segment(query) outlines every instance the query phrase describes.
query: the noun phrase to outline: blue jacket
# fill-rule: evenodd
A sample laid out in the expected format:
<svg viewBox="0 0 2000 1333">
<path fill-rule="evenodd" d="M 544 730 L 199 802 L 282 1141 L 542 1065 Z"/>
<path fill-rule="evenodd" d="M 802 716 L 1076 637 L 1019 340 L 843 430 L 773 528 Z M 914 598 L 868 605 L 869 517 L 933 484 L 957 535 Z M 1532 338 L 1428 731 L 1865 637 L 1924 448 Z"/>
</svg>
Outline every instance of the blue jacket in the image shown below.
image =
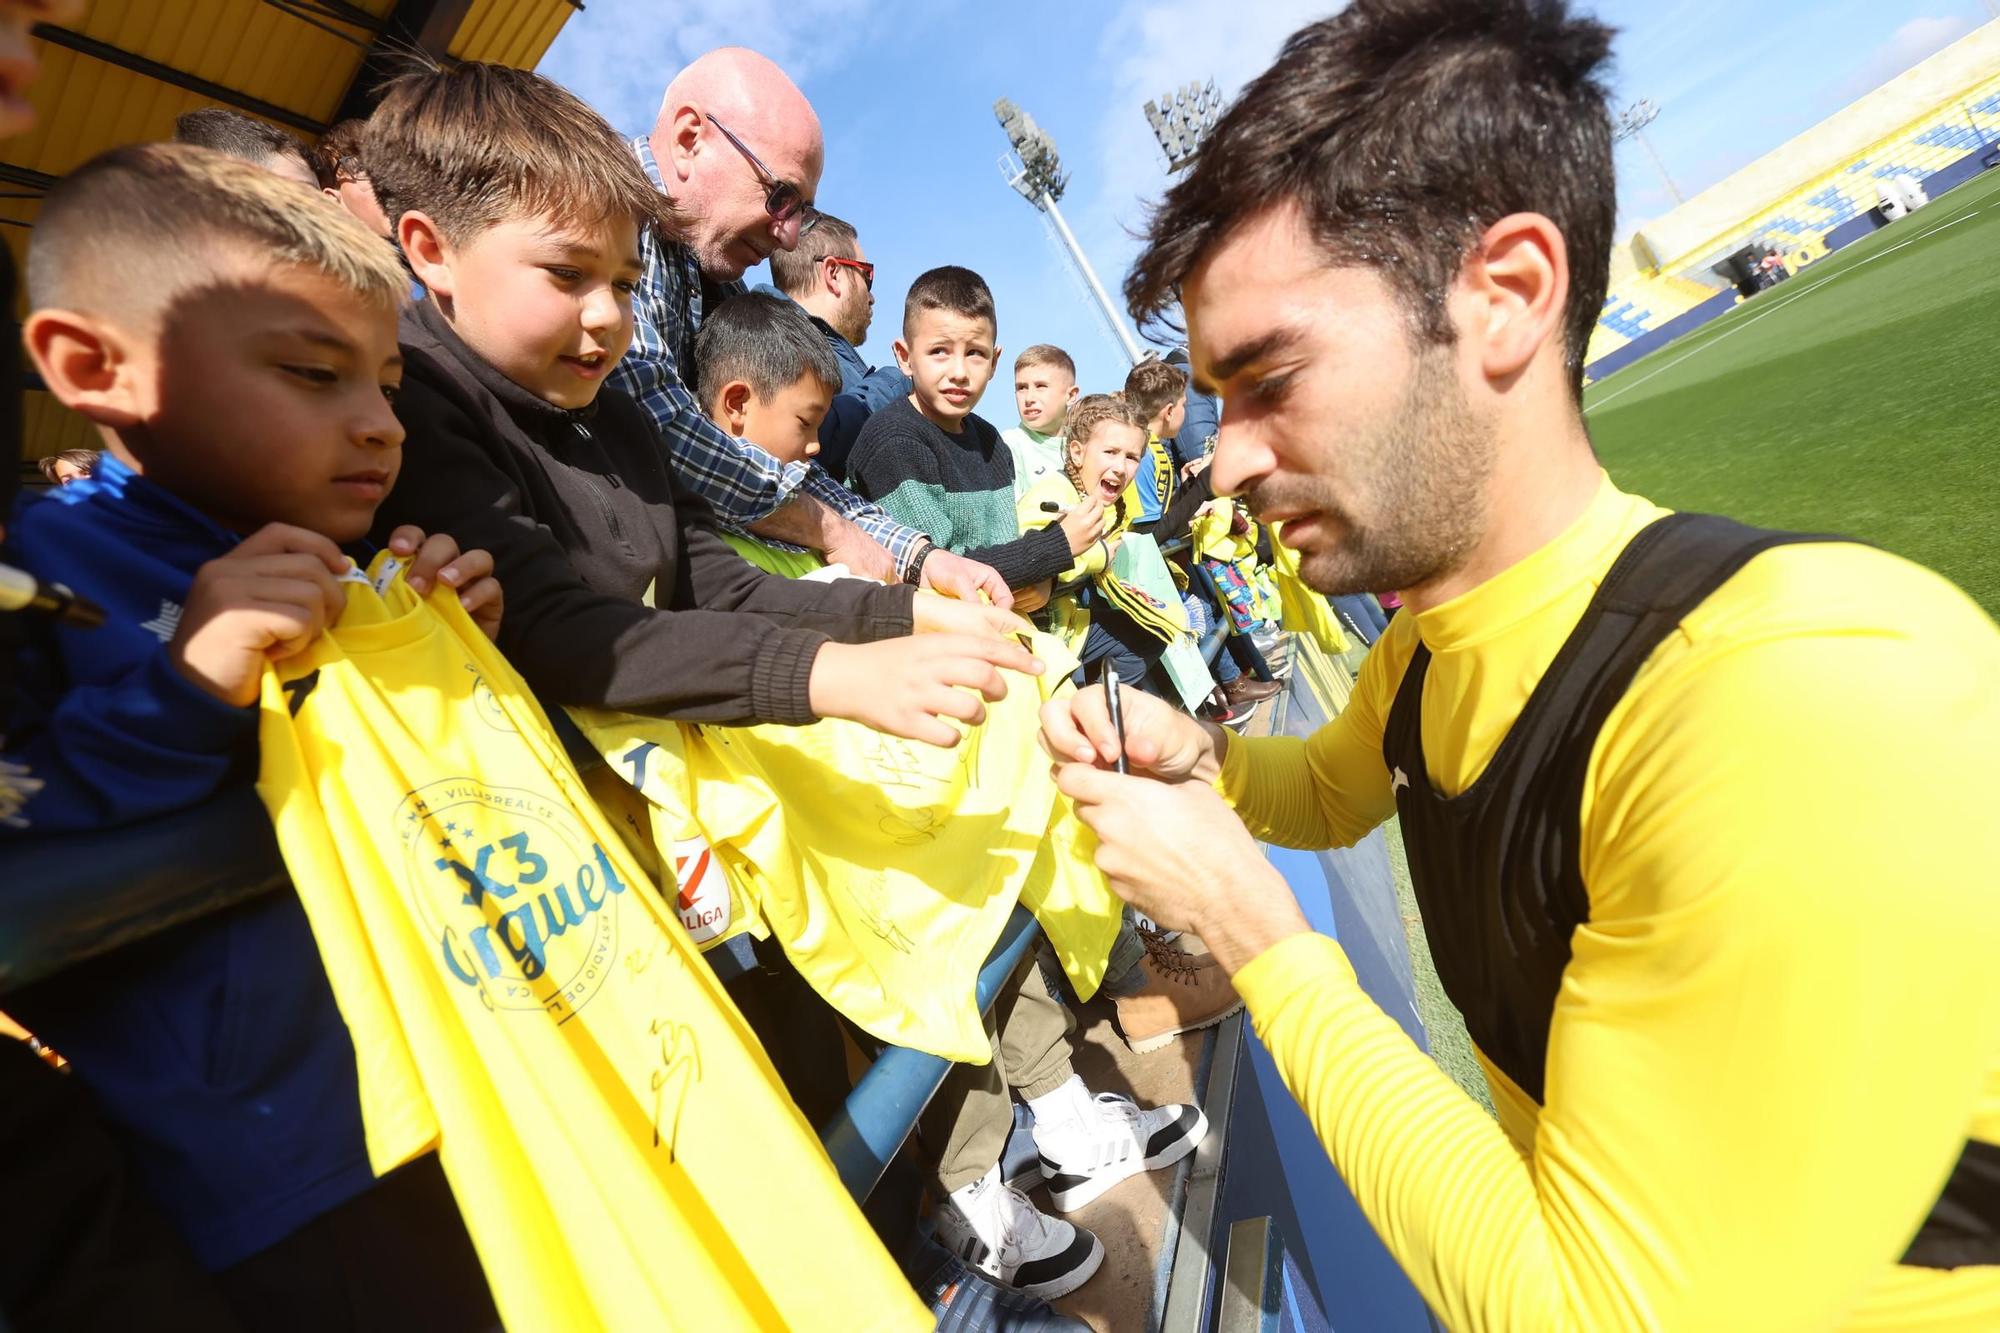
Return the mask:
<svg viewBox="0 0 2000 1333">
<path fill-rule="evenodd" d="M 1197 391 L 1190 382 L 1185 399 L 1185 419 L 1182 429 L 1169 441 L 1169 450 L 1179 468 L 1208 453 L 1210 439 L 1217 435 L 1219 427 L 1219 413 L 1214 399 Z"/>
<path fill-rule="evenodd" d="M 825 338 L 839 363 L 842 379 L 842 391 L 835 397 L 819 429 L 820 452 L 817 460 L 833 477 L 845 481 L 851 452 L 864 422 L 876 411 L 914 391 L 913 380 L 896 366 L 870 367 L 852 344 L 825 321 L 808 313 L 808 317 Z M 791 299 L 787 294 L 770 284 L 760 284 L 755 291 Z"/>
<path fill-rule="evenodd" d="M 71 1060 L 122 1134 L 142 1185 L 207 1267 L 218 1270 L 249 1256 L 371 1186 L 352 1049 L 298 898 L 284 891 L 176 928 L 7 997 L 7 1010 Z M 194 805 L 227 785 L 255 779 L 256 711 L 224 705 L 180 677 L 164 654 L 198 566 L 231 550 L 239 538 L 106 454 L 93 478 L 23 501 L 10 528 L 8 558 L 44 579 L 60 580 L 107 611 L 102 629 L 59 631 L 55 664 L 68 687 L 31 715 L 18 747 L 7 755 L 44 784 L 17 812 L 30 832 L 100 828 Z"/>
</svg>

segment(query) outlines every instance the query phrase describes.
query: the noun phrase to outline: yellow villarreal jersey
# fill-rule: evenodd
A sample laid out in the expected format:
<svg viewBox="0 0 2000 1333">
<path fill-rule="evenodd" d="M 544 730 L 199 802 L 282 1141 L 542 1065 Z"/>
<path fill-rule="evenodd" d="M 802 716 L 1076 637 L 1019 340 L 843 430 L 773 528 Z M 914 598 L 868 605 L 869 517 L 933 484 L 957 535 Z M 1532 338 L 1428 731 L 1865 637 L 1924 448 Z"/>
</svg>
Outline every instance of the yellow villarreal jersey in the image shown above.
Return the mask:
<svg viewBox="0 0 2000 1333">
<path fill-rule="evenodd" d="M 1033 910 L 1081 996 L 1096 992 L 1122 910 L 1091 859 L 1095 845 L 1055 786 L 1037 741 L 1039 704 L 1067 675 L 1066 654 L 1053 639 L 1038 635 L 1035 651 L 1050 665 L 1039 690 L 1029 677 L 1009 677 L 1010 691 L 952 750 L 906 741 L 836 718 L 809 726 L 699 727 L 602 710 L 569 710 L 609 764 L 646 797 L 656 847 L 674 846 L 683 923 L 705 944 L 747 929 L 775 936 L 808 984 L 851 1020 L 883 1041 L 970 1063 L 986 1063 L 992 1050 L 973 996 L 977 974 L 1017 901 Z"/>
<path fill-rule="evenodd" d="M 342 619 L 306 652 L 267 673 L 260 712 L 260 785 L 357 1052 L 370 1156 L 379 1173 L 435 1146 L 508 1326 L 517 1329 L 927 1328 L 930 1320 L 858 1212 L 743 1020 L 585 790 L 522 681 L 471 624 L 447 588 L 420 601 L 384 555 L 366 580 L 352 584 Z"/>
</svg>

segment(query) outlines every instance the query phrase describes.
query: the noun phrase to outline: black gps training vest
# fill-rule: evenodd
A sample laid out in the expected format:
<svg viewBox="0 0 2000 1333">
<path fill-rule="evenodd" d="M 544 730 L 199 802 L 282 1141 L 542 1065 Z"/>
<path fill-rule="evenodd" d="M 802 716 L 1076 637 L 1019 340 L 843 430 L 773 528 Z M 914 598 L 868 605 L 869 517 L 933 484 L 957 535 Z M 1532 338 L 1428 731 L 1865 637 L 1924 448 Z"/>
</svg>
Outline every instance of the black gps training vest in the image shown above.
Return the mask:
<svg viewBox="0 0 2000 1333">
<path fill-rule="evenodd" d="M 1587 770 L 1598 734 L 1643 664 L 1683 619 L 1754 556 L 1777 545 L 1842 539 L 1759 530 L 1713 515 L 1669 514 L 1643 529 L 1625 547 L 1479 778 L 1455 798 L 1440 795 L 1429 780 L 1421 739 L 1421 697 L 1431 653 L 1418 643 L 1385 723 L 1383 754 L 1390 771 L 1416 897 L 1439 978 L 1481 1053 L 1539 1105 L 1543 1101 L 1548 1033 L 1574 930 L 1589 917 L 1589 900 L 1580 872 L 1581 806 Z M 1902 1263 L 1933 1268 L 2000 1263 L 2000 1147 L 1971 1140 Z"/>
</svg>

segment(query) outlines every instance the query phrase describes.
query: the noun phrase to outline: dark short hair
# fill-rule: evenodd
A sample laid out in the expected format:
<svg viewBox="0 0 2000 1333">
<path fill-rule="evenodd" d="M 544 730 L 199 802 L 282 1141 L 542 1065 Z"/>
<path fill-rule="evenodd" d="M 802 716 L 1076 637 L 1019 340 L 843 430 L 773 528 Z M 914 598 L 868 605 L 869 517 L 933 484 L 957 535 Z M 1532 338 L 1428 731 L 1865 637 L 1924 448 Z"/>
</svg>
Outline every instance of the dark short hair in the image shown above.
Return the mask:
<svg viewBox="0 0 2000 1333">
<path fill-rule="evenodd" d="M 1245 220 L 1274 205 L 1296 202 L 1317 245 L 1333 263 L 1373 266 L 1404 296 L 1419 336 L 1442 345 L 1453 338 L 1444 298 L 1470 247 L 1485 228 L 1513 212 L 1548 216 L 1565 238 L 1571 272 L 1563 344 L 1575 391 L 1580 394 L 1583 357 L 1606 294 L 1615 210 L 1615 186 L 1604 74 L 1614 30 L 1590 18 L 1573 16 L 1565 0 L 1354 0 L 1343 12 L 1294 33 L 1273 65 L 1249 85 L 1204 141 L 1194 164 L 1149 218 L 1144 246 L 1124 286 L 1128 305 L 1140 323 L 1172 326 L 1180 285 L 1208 251 Z"/>
<path fill-rule="evenodd" d="M 589 106 L 546 76 L 499 64 L 462 61 L 450 67 L 422 66 L 388 81 L 363 135 L 363 155 L 376 196 L 392 224 L 408 211 L 424 211 L 447 236 L 458 242 L 506 220 L 549 215 L 567 224 L 595 225 L 624 214 L 642 227 L 670 220 L 666 198 L 647 178 L 629 144 Z"/>
<path fill-rule="evenodd" d="M 306 147 L 289 133 L 256 118 L 222 107 L 208 107 L 185 113 L 177 118 L 173 142 L 207 148 L 258 164 L 271 157 L 282 156 L 295 158 L 310 168 L 312 164 Z"/>
<path fill-rule="evenodd" d="M 1158 360 L 1148 360 L 1135 365 L 1128 373 L 1122 395 L 1148 425 L 1172 404 L 1183 399 L 1187 388 L 1188 376 L 1177 367 Z"/>
<path fill-rule="evenodd" d="M 978 274 L 964 267 L 947 265 L 931 269 L 920 275 L 911 286 L 906 299 L 904 315 L 904 333 L 908 336 L 919 313 L 928 310 L 940 310 L 972 319 L 982 318 L 997 325 L 994 302 L 988 285 Z"/>
<path fill-rule="evenodd" d="M 705 406 L 724 385 L 739 380 L 748 383 L 759 401 L 766 401 L 810 374 L 831 392 L 838 393 L 842 384 L 839 364 L 829 344 L 796 303 L 770 293 L 748 292 L 733 296 L 705 315 L 695 341 L 695 362 L 698 391 Z"/>
<path fill-rule="evenodd" d="M 67 463 L 83 472 L 86 476 L 95 475 L 101 451 L 82 449 L 68 449 L 40 458 L 37 465 L 44 477 L 52 484 L 58 481 L 57 468 L 58 463 Z"/>
<path fill-rule="evenodd" d="M 1061 369 L 1074 381 L 1076 376 L 1075 364 L 1070 355 L 1059 347 L 1048 344 L 1037 344 L 1029 347 L 1017 356 L 1014 364 L 1017 373 L 1025 367 L 1045 365 Z"/>
<path fill-rule="evenodd" d="M 368 175 L 362 150 L 367 121 L 360 118 L 351 118 L 328 128 L 312 152 L 312 164 L 323 188 L 335 188 L 343 181 L 365 179 Z"/>
<path fill-rule="evenodd" d="M 812 229 L 801 234 L 795 247 L 792 251 L 774 250 L 769 259 L 774 285 L 794 298 L 805 296 L 815 288 L 818 267 L 828 257 L 857 258 L 858 240 L 855 228 L 849 223 L 830 214 L 820 213 Z"/>
</svg>

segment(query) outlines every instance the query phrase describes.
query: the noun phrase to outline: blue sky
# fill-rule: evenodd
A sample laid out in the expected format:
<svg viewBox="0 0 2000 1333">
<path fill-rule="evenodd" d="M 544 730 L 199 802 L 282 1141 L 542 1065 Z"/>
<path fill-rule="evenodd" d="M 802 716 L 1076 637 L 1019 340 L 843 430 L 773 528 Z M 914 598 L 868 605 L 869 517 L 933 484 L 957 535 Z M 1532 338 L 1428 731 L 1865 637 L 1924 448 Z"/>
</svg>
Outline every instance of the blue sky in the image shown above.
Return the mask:
<svg viewBox="0 0 2000 1333">
<path fill-rule="evenodd" d="M 1073 179 L 1062 209 L 1113 296 L 1137 247 L 1129 235 L 1167 178 L 1140 106 L 1168 88 L 1211 77 L 1229 95 L 1267 64 L 1290 31 L 1339 7 L 1321 0 L 867 0 L 592 0 L 569 23 L 539 68 L 592 102 L 622 132 L 649 128 L 666 82 L 687 59 L 720 44 L 750 45 L 779 61 L 812 99 L 827 133 L 827 163 L 818 202 L 855 224 L 877 271 L 878 316 L 864 353 L 887 362 L 907 283 L 927 267 L 954 262 L 977 269 L 994 288 L 1003 348 L 1053 341 L 1075 356 L 1086 392 L 1119 387 L 1126 364 L 1037 213 L 1004 185 L 996 163 L 1007 144 L 990 111 L 995 97 L 1011 96 L 1055 138 Z M 1617 104 L 1650 97 L 1662 111 L 1648 135 L 1679 188 L 1691 196 L 1995 15 L 1994 0 L 1600 0 L 1580 0 L 1620 30 L 1613 87 Z M 1655 168 L 1634 143 L 1619 147 L 1620 231 L 1667 210 L 1672 201 Z M 1002 427 L 1013 422 L 1010 382 L 998 377 L 979 410 Z"/>
</svg>

